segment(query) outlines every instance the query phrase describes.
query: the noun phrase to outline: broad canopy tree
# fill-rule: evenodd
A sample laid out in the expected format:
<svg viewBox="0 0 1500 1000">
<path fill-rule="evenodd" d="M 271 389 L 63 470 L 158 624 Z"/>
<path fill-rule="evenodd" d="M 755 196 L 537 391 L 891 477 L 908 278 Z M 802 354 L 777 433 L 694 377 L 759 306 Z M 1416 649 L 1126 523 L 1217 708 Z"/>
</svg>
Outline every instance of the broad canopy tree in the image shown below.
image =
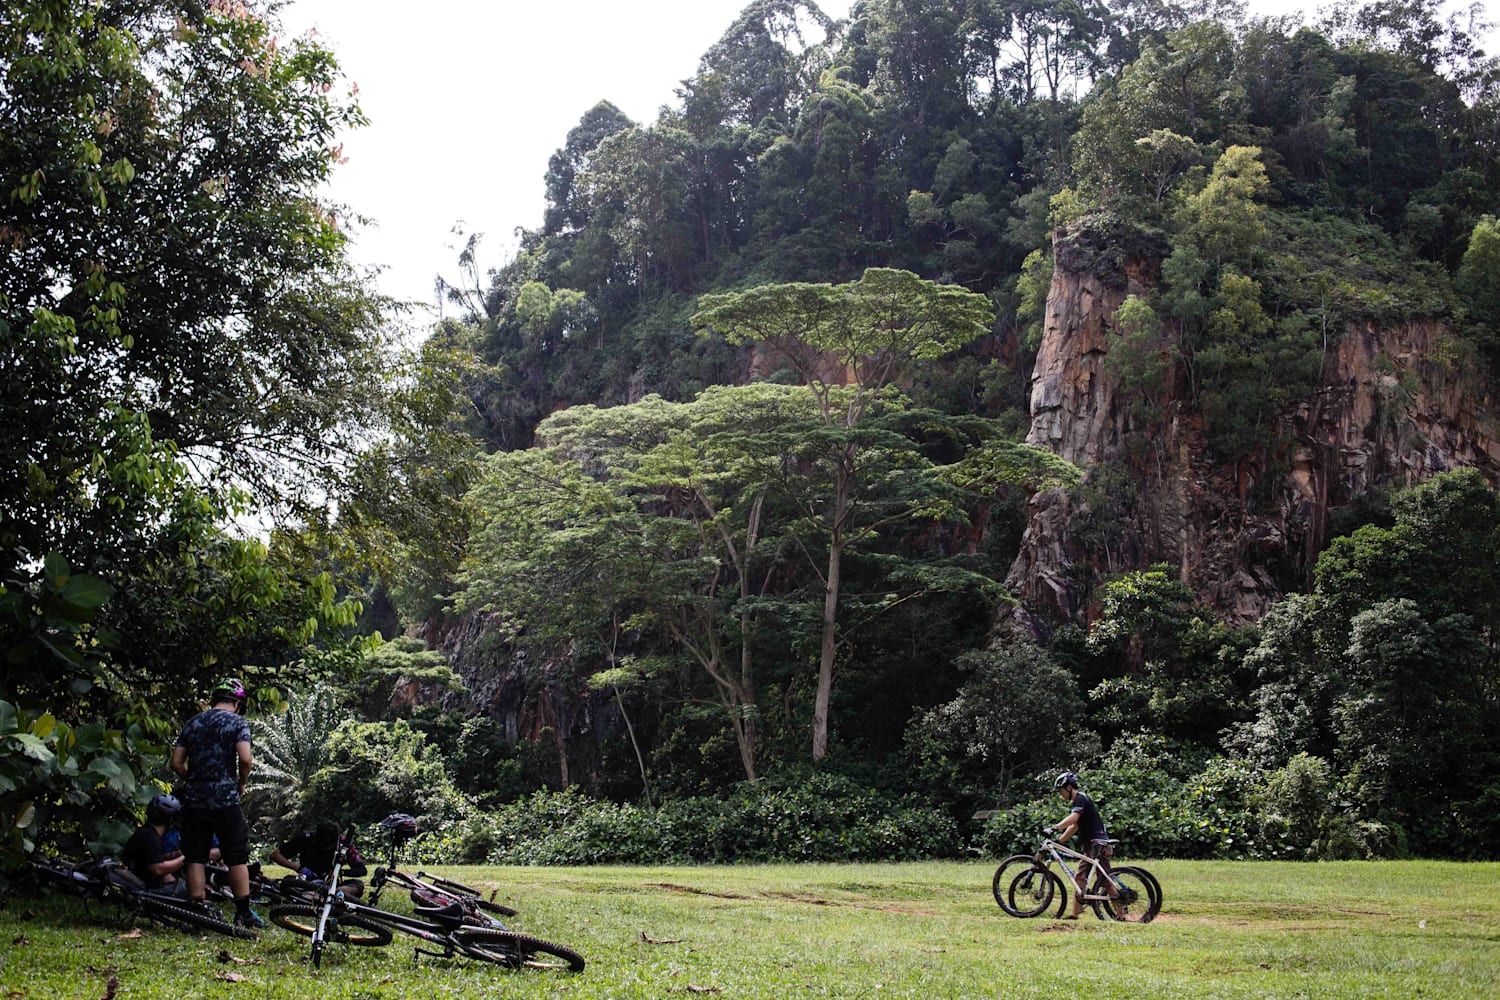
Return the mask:
<svg viewBox="0 0 1500 1000">
<path fill-rule="evenodd" d="M 809 513 L 827 547 L 818 677 L 813 721 L 812 754 L 815 760 L 827 756 L 828 718 L 838 640 L 842 564 L 846 550 L 882 526 L 923 513 L 923 506 L 899 504 L 893 509 L 870 509 L 861 493 L 861 479 L 869 473 L 861 462 L 866 420 L 912 363 L 947 355 L 989 331 L 995 315 L 986 297 L 954 286 L 942 286 L 901 270 L 871 268 L 857 281 L 839 285 L 797 283 L 757 287 L 744 292 L 704 296 L 692 321 L 697 328 L 739 344 L 753 343 L 785 360 L 810 388 L 819 408 L 831 471 L 830 496 Z"/>
</svg>

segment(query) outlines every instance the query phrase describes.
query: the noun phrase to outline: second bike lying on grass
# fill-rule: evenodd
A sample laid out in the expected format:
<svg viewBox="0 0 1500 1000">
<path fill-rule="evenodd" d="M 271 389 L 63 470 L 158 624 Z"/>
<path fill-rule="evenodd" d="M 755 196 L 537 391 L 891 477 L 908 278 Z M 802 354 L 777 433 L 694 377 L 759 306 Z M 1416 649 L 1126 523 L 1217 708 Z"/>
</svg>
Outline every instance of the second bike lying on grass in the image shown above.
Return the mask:
<svg viewBox="0 0 1500 1000">
<path fill-rule="evenodd" d="M 53 858 L 32 861 L 31 874 L 37 886 L 47 891 L 98 902 L 113 904 L 119 910 L 185 931 L 203 930 L 243 939 L 255 939 L 259 936 L 251 929 L 237 926 L 212 905 L 200 902 L 191 902 L 179 896 L 151 890 L 134 874 L 120 862 L 110 859 L 78 863 Z"/>
<path fill-rule="evenodd" d="M 1082 900 L 1089 903 L 1097 918 L 1140 923 L 1150 922 L 1160 911 L 1163 896 L 1160 885 L 1151 873 L 1137 866 L 1106 867 L 1102 861 L 1088 857 L 1044 836 L 1055 831 L 1050 827 L 1042 827 L 1044 838 L 1034 855 L 1013 855 L 1000 863 L 992 880 L 992 890 L 995 900 L 1005 912 L 1015 917 L 1034 917 L 1046 913 L 1056 898 L 1056 916 L 1062 916 L 1067 904 L 1068 886 L 1078 886 L 1077 873 L 1087 872 Z"/>
<path fill-rule="evenodd" d="M 382 946 L 390 943 L 395 929 L 443 949 L 435 952 L 417 948 L 416 953 L 441 958 L 461 956 L 514 968 L 523 967 L 557 969 L 580 973 L 585 968 L 585 959 L 571 949 L 496 926 L 476 926 L 465 921 L 470 912 L 460 901 L 440 907 L 416 907 L 415 917 L 348 901 L 338 889 L 339 875 L 347 857 L 347 847 L 341 844 L 335 855 L 335 863 L 316 903 L 281 903 L 268 910 L 271 921 L 286 929 L 312 938 L 310 958 L 314 967 L 319 967 L 327 941 L 360 946 Z"/>
<path fill-rule="evenodd" d="M 371 879 L 367 905 L 374 907 L 379 905 L 380 896 L 389 884 L 408 890 L 410 899 L 414 906 L 440 909 L 457 903 L 465 912 L 465 923 L 483 927 L 506 928 L 496 916 L 517 916 L 516 910 L 482 897 L 479 890 L 458 882 L 436 876 L 420 870 L 414 876 L 397 868 L 402 846 L 417 833 L 417 824 L 414 818 L 404 813 L 395 813 L 384 818 L 380 824 L 389 836 L 390 860 L 388 865 L 376 868 Z"/>
</svg>

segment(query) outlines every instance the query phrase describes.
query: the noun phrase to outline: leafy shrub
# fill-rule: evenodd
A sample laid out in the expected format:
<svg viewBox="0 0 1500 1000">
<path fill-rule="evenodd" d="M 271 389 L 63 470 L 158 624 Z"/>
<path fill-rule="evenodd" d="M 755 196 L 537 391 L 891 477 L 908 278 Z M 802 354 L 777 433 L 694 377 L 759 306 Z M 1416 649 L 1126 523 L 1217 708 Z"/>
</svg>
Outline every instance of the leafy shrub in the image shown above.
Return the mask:
<svg viewBox="0 0 1500 1000">
<path fill-rule="evenodd" d="M 94 853 L 118 852 L 128 837 L 136 820 L 135 811 L 159 789 L 138 780 L 137 775 L 145 772 L 140 752 L 144 738 L 138 726 L 124 732 L 96 722 L 74 727 L 47 714 L 33 716 L 0 699 L 0 866 L 16 866 L 35 850 L 43 838 L 73 854 L 85 849 Z"/>
<path fill-rule="evenodd" d="M 305 785 L 301 798 L 303 814 L 313 817 L 335 816 L 346 822 L 371 823 L 392 812 L 409 812 L 430 824 L 450 821 L 469 811 L 469 803 L 448 778 L 441 753 L 404 719 L 391 723 L 345 722 L 333 732 L 326 749 L 326 763 Z"/>
<path fill-rule="evenodd" d="M 836 775 L 819 775 L 795 786 L 742 783 L 725 799 L 702 796 L 672 800 L 657 810 L 591 799 L 576 790 L 541 792 L 490 812 L 475 815 L 417 838 L 418 853 L 425 861 L 541 865 L 909 860 L 956 855 L 959 844 L 956 824 L 941 810 L 868 790 Z"/>
<path fill-rule="evenodd" d="M 1330 765 L 1322 758 L 1299 752 L 1284 766 L 1267 776 L 1261 801 L 1262 811 L 1260 822 L 1263 840 L 1277 840 L 1285 845 L 1285 853 L 1293 857 L 1317 858 L 1318 842 L 1329 811 L 1329 802 L 1333 792 L 1334 778 Z"/>
<path fill-rule="evenodd" d="M 1257 782 L 1255 773 L 1241 762 L 1220 758 L 1211 759 L 1198 773 L 1184 777 L 1167 764 L 1174 756 L 1166 740 L 1155 737 L 1122 740 L 1109 763 L 1082 773 L 1084 790 L 1097 804 L 1111 836 L 1119 840 L 1118 857 L 1242 858 L 1262 856 L 1250 830 L 1247 811 Z M 1037 796 L 994 815 L 980 832 L 976 850 L 995 856 L 1035 850 L 1039 837 L 1038 827 L 1057 823 L 1068 809 L 1052 791 L 1050 775 L 1037 781 Z"/>
</svg>

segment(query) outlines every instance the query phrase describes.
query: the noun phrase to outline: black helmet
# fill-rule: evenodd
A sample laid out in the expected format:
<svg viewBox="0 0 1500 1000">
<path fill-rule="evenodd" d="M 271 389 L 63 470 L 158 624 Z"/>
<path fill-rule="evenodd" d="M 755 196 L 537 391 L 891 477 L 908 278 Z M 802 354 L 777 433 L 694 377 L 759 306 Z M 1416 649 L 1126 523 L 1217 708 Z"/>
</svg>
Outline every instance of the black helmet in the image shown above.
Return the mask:
<svg viewBox="0 0 1500 1000">
<path fill-rule="evenodd" d="M 417 832 L 417 820 L 409 814 L 401 813 L 392 813 L 380 821 L 380 826 L 388 830 L 394 839 L 403 840 L 414 836 Z"/>
<path fill-rule="evenodd" d="M 152 798 L 146 808 L 146 817 L 148 822 L 152 824 L 169 824 L 180 814 L 182 807 L 181 802 L 175 796 L 165 793 L 159 793 Z"/>
<path fill-rule="evenodd" d="M 1079 784 L 1078 776 L 1073 771 L 1065 771 L 1058 775 L 1054 782 L 1054 791 L 1058 791 L 1069 786 L 1077 788 Z"/>
</svg>

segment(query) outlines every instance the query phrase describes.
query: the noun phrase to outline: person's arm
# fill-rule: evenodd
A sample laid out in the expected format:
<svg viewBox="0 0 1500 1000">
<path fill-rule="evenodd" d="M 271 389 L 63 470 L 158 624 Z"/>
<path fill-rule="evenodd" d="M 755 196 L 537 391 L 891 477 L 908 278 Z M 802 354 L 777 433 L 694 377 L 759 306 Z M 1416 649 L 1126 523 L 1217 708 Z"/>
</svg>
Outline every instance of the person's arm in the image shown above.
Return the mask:
<svg viewBox="0 0 1500 1000">
<path fill-rule="evenodd" d="M 354 844 L 350 844 L 342 872 L 345 877 L 361 877 L 367 874 L 368 869 Z"/>
<path fill-rule="evenodd" d="M 170 766 L 174 773 L 184 778 L 188 777 L 187 758 L 187 751 L 185 747 L 181 746 L 174 746 L 171 755 L 170 762 Z"/>
<path fill-rule="evenodd" d="M 1080 812 L 1071 812 L 1057 825 L 1054 839 L 1060 842 L 1065 842 L 1073 836 L 1079 823 Z"/>
<path fill-rule="evenodd" d="M 243 740 L 236 743 L 236 749 L 238 756 L 238 790 L 242 796 L 245 792 L 246 784 L 252 769 L 252 754 L 251 745 L 248 740 Z"/>
<path fill-rule="evenodd" d="M 269 859 L 273 862 L 283 867 L 296 871 L 300 871 L 301 866 L 284 855 L 279 847 L 270 852 Z"/>
<path fill-rule="evenodd" d="M 179 852 L 174 857 L 149 865 L 148 869 L 153 876 L 159 879 L 163 879 L 176 874 L 183 866 L 185 859 Z"/>
</svg>

